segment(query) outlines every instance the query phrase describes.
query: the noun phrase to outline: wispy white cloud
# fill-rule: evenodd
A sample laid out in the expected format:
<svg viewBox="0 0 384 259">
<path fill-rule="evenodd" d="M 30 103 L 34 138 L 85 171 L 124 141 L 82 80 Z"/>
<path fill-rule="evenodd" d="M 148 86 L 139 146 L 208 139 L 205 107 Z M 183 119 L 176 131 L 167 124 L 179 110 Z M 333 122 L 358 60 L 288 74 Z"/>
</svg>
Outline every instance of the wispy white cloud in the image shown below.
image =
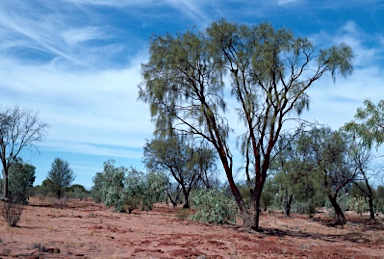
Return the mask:
<svg viewBox="0 0 384 259">
<path fill-rule="evenodd" d="M 74 47 L 82 43 L 89 41 L 100 39 L 104 39 L 109 38 L 106 34 L 106 30 L 105 28 L 95 27 L 86 27 L 84 28 L 71 28 L 66 30 L 61 33 L 62 38 L 66 44 L 67 46 Z"/>
<path fill-rule="evenodd" d="M 57 144 L 67 142 L 73 144 L 73 152 L 77 152 L 75 143 L 92 143 L 98 145 L 109 145 L 124 146 L 132 148 L 142 148 L 145 139 L 150 137 L 153 130 L 150 120 L 148 108 L 145 104 L 137 101 L 138 85 L 141 79 L 140 70 L 140 59 L 129 68 L 117 70 L 79 72 L 69 71 L 53 65 L 37 66 L 28 66 L 8 60 L 8 61 L 1 60 L 0 66 L 10 68 L 6 70 L 0 70 L 0 77 L 4 79 L 0 87 L 3 93 L 12 93 L 15 97 L 2 103 L 8 106 L 18 104 L 41 112 L 41 119 L 50 123 L 49 135 L 46 144 L 60 148 Z"/>
<path fill-rule="evenodd" d="M 353 21 L 348 21 L 340 28 L 335 30 L 334 34 L 330 34 L 323 31 L 315 34 L 310 37 L 319 47 L 326 47 L 343 42 L 351 47 L 355 56 L 353 61 L 354 65 L 354 70 L 351 76 L 345 79 L 339 77 L 334 84 L 330 77 L 325 77 L 312 88 L 309 92 L 310 96 L 313 96 L 310 112 L 304 115 L 307 119 L 318 121 L 336 128 L 353 119 L 357 109 L 362 104 L 365 99 L 369 98 L 376 102 L 384 97 L 380 94 L 382 91 L 382 82 L 384 82 L 383 65 L 384 50 L 383 45 L 379 40 L 380 35 L 369 35 L 363 30 Z"/>
<path fill-rule="evenodd" d="M 322 31 L 318 33 L 311 35 L 310 38 L 314 41 L 316 45 L 324 47 L 336 44 L 344 43 L 351 47 L 353 51 L 354 55 L 354 63 L 355 67 L 361 66 L 362 67 L 371 66 L 376 64 L 378 59 L 382 59 L 384 54 L 383 45 L 380 41 L 381 35 L 369 35 L 365 32 L 357 25 L 355 21 L 350 20 L 345 23 L 343 27 L 338 29 L 332 34 Z"/>
<path fill-rule="evenodd" d="M 196 22 L 203 23 L 203 24 L 210 20 L 208 16 L 205 12 L 207 10 L 203 8 L 207 5 L 201 3 L 201 1 L 197 1 L 191 0 L 192 1 L 186 0 L 166 0 L 166 2 L 183 13 L 184 14 L 190 17 Z"/>
</svg>

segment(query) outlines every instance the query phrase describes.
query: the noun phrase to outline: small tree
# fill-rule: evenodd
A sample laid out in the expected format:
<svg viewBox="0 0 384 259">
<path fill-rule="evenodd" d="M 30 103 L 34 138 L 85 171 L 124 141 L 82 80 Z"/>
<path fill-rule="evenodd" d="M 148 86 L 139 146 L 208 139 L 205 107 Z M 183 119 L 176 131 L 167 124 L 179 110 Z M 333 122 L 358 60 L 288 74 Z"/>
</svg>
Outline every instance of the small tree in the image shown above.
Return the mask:
<svg viewBox="0 0 384 259">
<path fill-rule="evenodd" d="M 35 180 L 35 168 L 32 164 L 24 163 L 20 158 L 14 163 L 12 164 L 9 170 L 10 175 L 9 176 L 9 198 L 18 203 L 26 204 L 29 197 L 29 193 L 32 187 Z"/>
<path fill-rule="evenodd" d="M 359 172 L 358 167 L 353 158 L 354 146 L 353 142 L 349 135 L 342 131 L 333 131 L 328 127 L 324 127 L 322 128 L 314 128 L 309 133 L 303 134 L 300 140 L 300 148 L 305 153 L 307 161 L 311 163 L 311 171 L 322 175 L 322 183 L 324 187 L 325 193 L 336 214 L 336 218 L 335 225 L 342 225 L 347 222 L 342 209 L 337 200 L 342 190 L 343 190 L 355 180 Z"/>
<path fill-rule="evenodd" d="M 144 148 L 144 163 L 149 170 L 162 171 L 168 172 L 169 174 L 178 184 L 184 197 L 184 203 L 183 208 L 189 208 L 189 197 L 192 190 L 197 187 L 200 183 L 208 187 L 212 186 L 210 177 L 212 170 L 214 167 L 216 158 L 213 150 L 203 145 L 196 147 L 192 141 L 188 142 L 188 138 L 177 136 L 171 136 L 173 137 L 162 138 L 160 137 L 148 142 Z"/>
<path fill-rule="evenodd" d="M 95 176 L 92 179 L 93 185 L 91 189 L 91 195 L 94 201 L 97 203 L 103 202 L 103 199 L 102 195 L 104 182 L 104 174 L 101 172 L 97 172 Z"/>
<path fill-rule="evenodd" d="M 9 171 L 12 164 L 17 161 L 21 151 L 25 149 L 36 149 L 35 143 L 43 140 L 45 136 L 48 125 L 40 121 L 37 114 L 30 110 L 20 108 L 16 106 L 15 108 L 2 110 L 0 112 L 0 159 L 2 164 L 3 170 L 2 170 L 4 182 L 3 187 L 3 198 L 7 201 L 9 194 Z"/>
<path fill-rule="evenodd" d="M 73 171 L 69 166 L 69 163 L 59 158 L 55 158 L 51 166 L 51 170 L 48 173 L 47 178 L 52 182 L 52 186 L 56 195 L 57 198 L 60 199 L 64 193 L 65 188 L 69 187 L 76 177 Z"/>
<path fill-rule="evenodd" d="M 371 162 L 371 155 L 369 151 L 366 147 L 362 146 L 358 146 L 355 150 L 354 155 L 353 153 L 353 158 L 358 169 L 360 179 L 356 179 L 354 182 L 354 186 L 359 189 L 361 193 L 365 196 L 364 199 L 367 198 L 368 200 L 368 206 L 370 213 L 370 219 L 375 222 L 374 203 L 375 195 L 374 190 L 370 182 L 370 175 L 372 171 L 370 164 Z M 361 198 L 358 202 L 361 203 Z M 357 181 L 361 179 L 361 182 Z"/>
</svg>

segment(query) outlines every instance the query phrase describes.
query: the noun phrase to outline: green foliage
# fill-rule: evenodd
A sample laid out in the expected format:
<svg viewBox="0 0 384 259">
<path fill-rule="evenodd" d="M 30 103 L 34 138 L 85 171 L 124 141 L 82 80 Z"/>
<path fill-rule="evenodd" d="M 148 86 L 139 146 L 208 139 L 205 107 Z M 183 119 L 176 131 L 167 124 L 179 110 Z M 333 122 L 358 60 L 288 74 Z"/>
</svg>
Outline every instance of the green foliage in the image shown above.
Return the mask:
<svg viewBox="0 0 384 259">
<path fill-rule="evenodd" d="M 355 153 L 355 143 L 351 135 L 346 132 L 341 130 L 335 131 L 328 127 L 322 127 L 320 128 L 314 128 L 310 131 L 302 135 L 300 139 L 300 147 L 301 151 L 305 156 L 310 165 L 309 169 L 321 176 L 325 197 L 327 197 L 329 201 L 327 201 L 328 206 L 333 204 L 334 208 L 332 213 L 335 212 L 336 218 L 336 224 L 345 224 L 346 220 L 343 212 L 347 204 L 345 196 L 341 194 L 357 177 L 360 172 L 356 161 L 352 155 Z"/>
<path fill-rule="evenodd" d="M 35 195 L 44 197 L 48 196 L 51 197 L 55 196 L 54 187 L 52 181 L 48 178 L 46 178 L 42 183 L 41 185 L 37 185 L 34 189 L 35 189 Z"/>
<path fill-rule="evenodd" d="M 236 222 L 236 216 L 238 215 L 237 208 L 235 201 L 224 194 L 224 192 L 219 190 L 213 189 L 207 190 L 201 190 L 192 198 L 194 206 L 198 211 L 195 214 L 191 216 L 191 219 L 208 223 L 223 224 L 227 222 Z"/>
<path fill-rule="evenodd" d="M 382 213 L 384 213 L 384 186 L 380 185 L 381 186 L 378 186 L 376 191 L 377 197 L 375 201 L 375 204 L 376 210 Z"/>
<path fill-rule="evenodd" d="M 51 187 L 52 187 L 57 198 L 59 199 L 63 196 L 65 188 L 69 187 L 75 178 L 75 175 L 73 171 L 69 166 L 69 163 L 59 158 L 55 158 L 48 173 L 47 177 L 51 182 Z"/>
<path fill-rule="evenodd" d="M 24 162 L 20 159 L 19 159 L 9 167 L 9 179 L 8 177 L 9 184 L 9 198 L 14 202 L 19 203 L 26 204 L 28 199 L 29 199 L 29 195 L 33 187 L 33 184 L 35 180 L 35 168 L 34 166 Z M 0 188 L 4 187 L 3 186 L 3 179 L 0 179 Z"/>
<path fill-rule="evenodd" d="M 380 198 L 384 198 L 384 186 L 381 186 L 381 185 L 377 187 L 377 196 Z"/>
<path fill-rule="evenodd" d="M 262 209 L 265 211 L 266 211 L 268 206 L 272 205 L 273 201 L 275 197 L 275 193 L 273 188 L 273 184 L 271 180 L 269 179 L 268 179 L 265 184 L 265 186 L 263 192 L 262 192 L 260 201 Z"/>
<path fill-rule="evenodd" d="M 376 148 L 381 145 L 384 141 L 384 100 L 380 100 L 378 104 L 376 105 L 367 98 L 364 102 L 364 108 L 358 108 L 355 117 L 355 121 L 350 122 L 344 125 L 345 129 L 355 134 L 361 139 L 363 145 L 369 148 L 375 143 Z"/>
<path fill-rule="evenodd" d="M 375 206 L 377 211 L 381 213 L 384 213 L 384 198 L 380 198 L 376 199 L 376 201 Z"/>
<path fill-rule="evenodd" d="M 367 197 L 366 193 L 370 193 L 366 183 L 364 181 L 360 181 L 358 182 L 352 186 L 350 192 L 350 196 L 356 198 Z M 372 197 L 375 198 L 377 195 L 376 191 L 373 189 L 371 189 L 372 193 Z M 357 185 L 359 186 L 356 186 Z"/>
<path fill-rule="evenodd" d="M 310 198 L 305 201 L 295 201 L 292 206 L 292 212 L 300 214 L 306 214 L 310 217 L 312 217 L 316 212 L 317 205 L 315 201 L 312 201 L 314 200 Z"/>
<path fill-rule="evenodd" d="M 65 189 L 65 196 L 69 198 L 73 198 L 82 200 L 88 196 L 89 196 L 88 192 L 85 188 L 85 187 L 79 184 L 75 184 Z"/>
<path fill-rule="evenodd" d="M 166 186 L 166 179 L 163 174 L 153 172 L 146 175 L 144 173 L 133 168 L 128 169 L 124 167 L 115 168 L 113 159 L 104 163 L 104 171 L 96 174 L 93 180 L 94 185 L 93 186 L 91 192 L 92 197 L 98 202 L 103 202 L 109 207 L 113 207 L 115 212 L 125 212 L 132 213 L 132 211 L 138 208 L 151 210 L 154 203 L 160 200 Z"/>
<path fill-rule="evenodd" d="M 351 197 L 349 200 L 349 209 L 358 213 L 359 213 L 361 217 L 363 213 L 369 209 L 369 207 L 366 201 L 363 197 Z"/>
<path fill-rule="evenodd" d="M 152 209 L 153 200 L 151 199 L 149 187 L 146 183 L 146 181 L 144 173 L 133 168 L 129 169 L 131 170 L 127 170 L 125 179 L 124 194 L 125 201 L 124 202 L 124 209 L 130 213 L 139 207 L 148 209 L 148 210 Z"/>
<path fill-rule="evenodd" d="M 108 161 L 104 163 L 104 171 L 102 177 L 102 182 L 103 180 L 101 191 L 100 189 L 101 194 L 101 198 L 102 202 L 106 204 L 107 207 L 114 207 L 114 211 L 121 212 L 125 212 L 125 209 L 123 207 L 125 204 L 124 185 L 125 173 L 127 169 L 123 167 L 114 168 L 114 161 Z"/>
<path fill-rule="evenodd" d="M 201 185 L 205 185 L 209 189 L 212 185 L 213 180 L 212 173 L 215 168 L 215 162 L 216 156 L 212 149 L 202 144 L 198 146 L 189 138 L 181 136 L 172 136 L 170 137 L 158 137 L 149 142 L 147 142 L 144 148 L 144 162 L 147 168 L 152 171 L 157 171 L 166 172 L 170 178 L 178 183 L 183 191 L 184 200 L 185 202 L 184 207 L 189 208 L 189 196 L 191 191 Z M 169 195 L 173 190 L 168 190 Z M 168 187 L 172 188 L 171 183 Z"/>
<path fill-rule="evenodd" d="M 168 187 L 168 179 L 166 174 L 161 172 L 156 171 L 152 171 L 145 175 L 145 184 L 144 182 L 145 194 L 144 205 L 148 207 L 146 208 L 151 208 L 153 203 L 164 201 L 167 199 L 165 190 L 166 191 Z"/>
<path fill-rule="evenodd" d="M 96 203 L 99 203 L 103 201 L 103 197 L 102 197 L 104 182 L 104 178 L 105 170 L 102 174 L 102 172 L 97 172 L 96 175 L 92 178 L 93 184 L 92 188 L 91 189 L 91 196 Z"/>
</svg>

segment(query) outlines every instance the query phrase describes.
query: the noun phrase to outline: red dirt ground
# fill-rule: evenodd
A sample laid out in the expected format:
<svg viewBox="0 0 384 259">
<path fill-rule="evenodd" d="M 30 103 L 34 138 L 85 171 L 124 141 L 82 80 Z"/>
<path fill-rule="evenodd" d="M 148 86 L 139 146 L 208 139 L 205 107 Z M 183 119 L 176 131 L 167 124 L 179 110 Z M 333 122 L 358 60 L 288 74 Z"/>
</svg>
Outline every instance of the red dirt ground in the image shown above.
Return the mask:
<svg viewBox="0 0 384 259">
<path fill-rule="evenodd" d="M 1 216 L 0 221 L 0 258 L 191 258 L 205 259 L 212 258 L 384 258 L 384 223 L 382 218 L 374 224 L 356 215 L 347 215 L 348 223 L 343 227 L 330 227 L 325 217 L 318 213 L 312 220 L 304 215 L 295 215 L 291 218 L 284 218 L 281 213 L 262 214 L 260 224 L 264 231 L 260 233 L 252 233 L 242 230 L 239 225 L 231 225 L 217 226 L 204 224 L 185 219 L 186 213 L 179 208 L 175 209 L 164 204 L 157 204 L 152 211 L 134 211 L 132 215 L 114 213 L 103 206 L 89 201 L 69 200 L 61 210 L 37 199 L 31 199 L 30 204 L 26 206 L 17 227 L 9 227 Z"/>
</svg>

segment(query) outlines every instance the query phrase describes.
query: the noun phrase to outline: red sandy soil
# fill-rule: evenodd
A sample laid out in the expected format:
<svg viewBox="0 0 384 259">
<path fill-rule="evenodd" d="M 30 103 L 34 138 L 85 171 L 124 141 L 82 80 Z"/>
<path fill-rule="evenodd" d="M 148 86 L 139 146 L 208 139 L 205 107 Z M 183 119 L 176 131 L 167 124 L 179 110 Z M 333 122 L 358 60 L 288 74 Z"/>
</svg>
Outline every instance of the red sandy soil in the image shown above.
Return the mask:
<svg viewBox="0 0 384 259">
<path fill-rule="evenodd" d="M 196 222 L 186 219 L 186 211 L 163 204 L 157 204 L 152 211 L 134 211 L 132 215 L 115 213 L 100 204 L 96 204 L 91 201 L 68 200 L 63 208 L 32 198 L 29 205 L 25 207 L 17 227 L 9 227 L 1 216 L 0 221 L 0 258 L 196 258 L 200 259 L 217 258 L 384 258 L 384 223 L 382 217 L 375 223 L 369 223 L 366 218 L 353 214 L 347 214 L 348 223 L 343 227 L 332 227 L 328 225 L 330 221 L 322 214 L 317 214 L 312 220 L 304 215 L 294 215 L 290 218 L 284 218 L 281 212 L 262 213 L 260 223 L 264 231 L 260 233 L 244 231 L 240 225 L 215 226 Z"/>
</svg>

